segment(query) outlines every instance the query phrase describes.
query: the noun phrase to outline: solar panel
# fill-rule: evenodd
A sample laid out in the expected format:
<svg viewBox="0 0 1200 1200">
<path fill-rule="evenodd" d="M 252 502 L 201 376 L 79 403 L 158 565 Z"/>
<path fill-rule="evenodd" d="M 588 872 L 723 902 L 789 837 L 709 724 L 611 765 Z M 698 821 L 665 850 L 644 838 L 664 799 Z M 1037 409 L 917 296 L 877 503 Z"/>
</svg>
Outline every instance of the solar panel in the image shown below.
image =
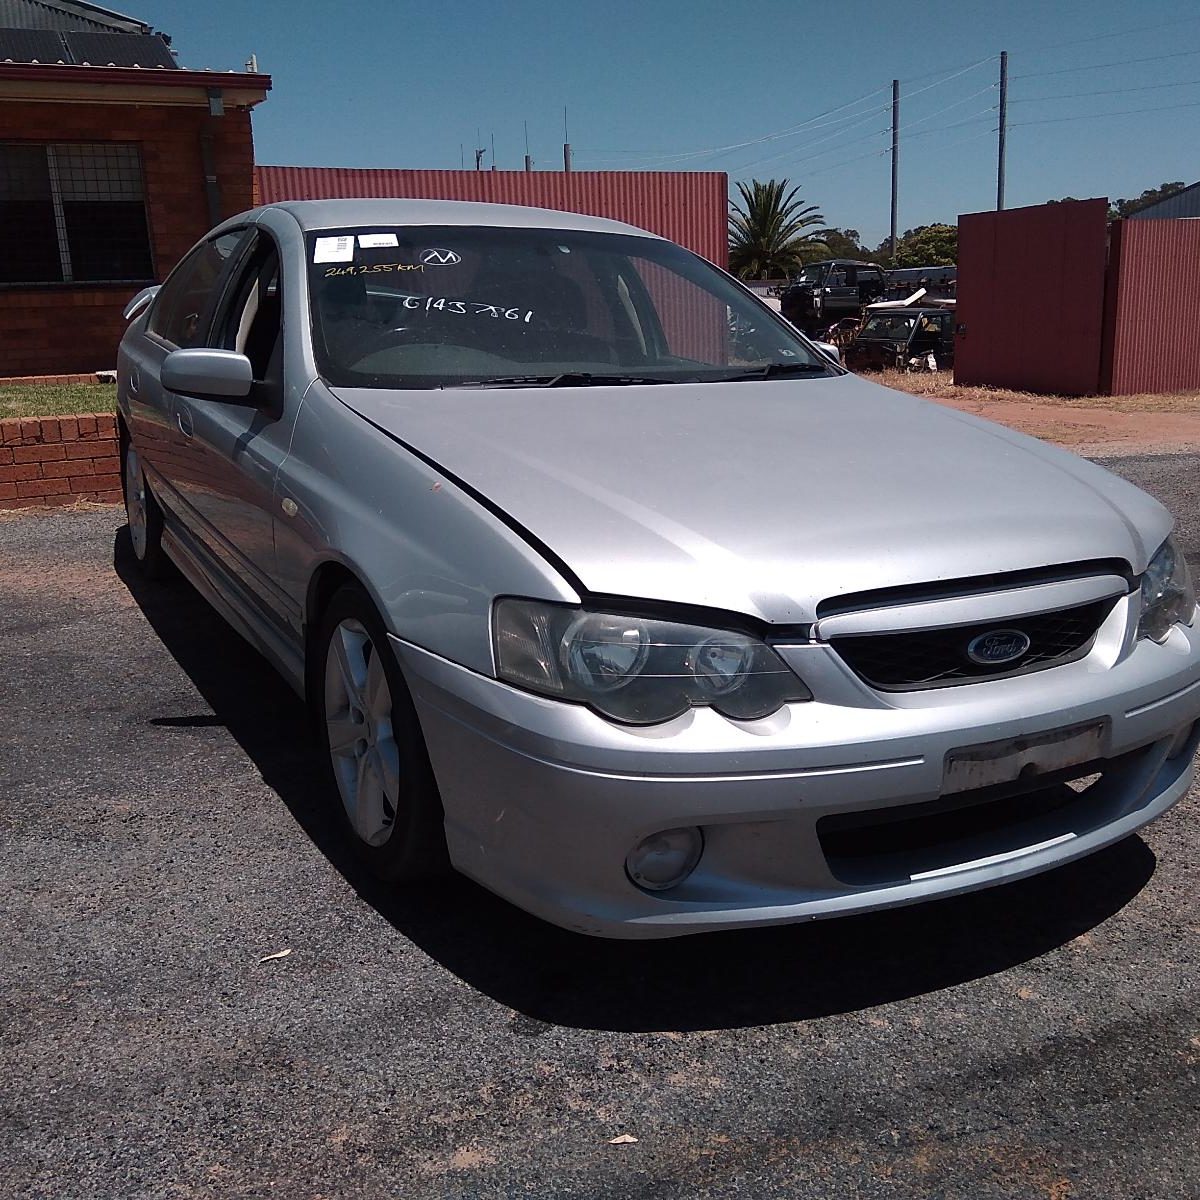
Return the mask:
<svg viewBox="0 0 1200 1200">
<path fill-rule="evenodd" d="M 67 32 L 62 35 L 75 62 L 99 66 L 130 66 L 175 68 L 177 64 L 164 41 L 159 36 L 121 33 Z"/>
<path fill-rule="evenodd" d="M 54 31 L 13 28 L 1 28 L 0 33 L 0 62 L 29 63 L 70 63 L 71 59 L 62 42 L 60 33 Z"/>
</svg>

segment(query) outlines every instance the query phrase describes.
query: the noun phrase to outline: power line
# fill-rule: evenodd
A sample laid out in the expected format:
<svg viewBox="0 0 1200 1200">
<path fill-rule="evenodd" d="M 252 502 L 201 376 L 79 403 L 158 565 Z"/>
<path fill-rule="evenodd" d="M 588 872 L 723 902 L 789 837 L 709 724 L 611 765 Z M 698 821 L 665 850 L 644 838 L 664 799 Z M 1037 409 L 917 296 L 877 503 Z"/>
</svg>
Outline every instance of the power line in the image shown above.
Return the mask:
<svg viewBox="0 0 1200 1200">
<path fill-rule="evenodd" d="M 907 135 L 910 139 L 915 139 L 977 123 L 986 116 L 990 119 L 997 110 L 992 106 L 985 109 L 981 109 L 966 118 L 949 124 Z"/>
<path fill-rule="evenodd" d="M 663 155 L 648 151 L 611 151 L 597 150 L 596 154 L 627 154 L 680 161 L 733 151 L 824 126 L 822 119 L 862 103 L 887 90 L 886 88 L 878 88 L 855 99 L 820 113 L 796 125 L 739 143 Z M 863 115 L 859 113 L 851 113 L 824 124 L 831 125 Z"/>
<path fill-rule="evenodd" d="M 1125 37 L 1144 34 L 1162 29 L 1200 20 L 1200 16 L 1182 18 L 1150 26 L 1127 27 L 1117 31 L 1085 38 L 1050 44 L 1040 45 L 1031 53 L 1058 49 L 1119 37 Z"/>
<path fill-rule="evenodd" d="M 937 69 L 926 73 L 901 80 L 904 84 L 917 82 L 935 75 L 939 74 L 943 71 L 962 73 L 996 59 L 998 55 L 993 55 L 965 64 L 958 64 L 954 66 Z M 920 94 L 914 91 L 913 95 Z M 919 89 L 922 91 L 927 89 Z"/>
<path fill-rule="evenodd" d="M 1037 124 L 1066 122 L 1079 120 L 1098 119 L 1143 113 L 1151 113 L 1193 107 L 1200 107 L 1200 101 L 1179 104 L 1103 113 L 1085 114 L 1068 117 L 1036 119 L 1015 123 L 1013 127 Z"/>
<path fill-rule="evenodd" d="M 968 96 L 952 103 L 926 116 L 910 122 L 905 126 L 905 130 L 924 123 L 958 107 L 996 88 L 996 84 L 992 83 Z"/>
<path fill-rule="evenodd" d="M 595 150 L 595 156 L 614 154 L 654 159 L 679 161 L 724 153 L 826 127 L 854 121 L 859 118 L 887 111 L 881 107 L 863 112 L 848 113 L 829 121 L 819 121 L 815 118 L 799 126 L 725 147 L 714 147 L 702 150 L 679 152 L 663 152 L 620 150 Z M 850 104 L 861 103 L 861 99 Z"/>
<path fill-rule="evenodd" d="M 1125 66 L 1149 62 L 1154 62 L 1200 54 L 1200 49 L 1167 54 L 1112 62 L 1092 64 L 1085 66 L 1058 69 L 1050 71 L 1028 73 L 1010 77 L 1014 79 L 1038 78 L 1068 73 L 1075 73 L 1091 70 Z"/>
<path fill-rule="evenodd" d="M 1110 89 L 1081 93 L 1058 94 L 1042 97 L 1034 97 L 1010 101 L 1010 103 L 1041 103 L 1047 101 L 1139 92 L 1200 84 L 1200 79 L 1166 83 L 1128 88 Z"/>
<path fill-rule="evenodd" d="M 603 161 L 602 155 L 618 155 L 645 158 L 646 163 L 672 165 L 703 158 L 717 158 L 727 153 L 821 128 L 849 121 L 854 123 L 844 126 L 846 130 L 857 126 L 856 119 L 890 111 L 886 106 L 869 112 L 849 113 L 827 122 L 822 119 L 863 103 L 888 90 L 887 86 L 881 87 L 843 104 L 820 113 L 800 124 L 739 143 L 677 153 L 661 153 L 650 151 L 612 150 L 598 150 L 587 156 L 595 161 Z M 957 67 L 946 69 L 916 77 L 917 81 L 939 73 L 940 78 L 907 96 L 906 101 L 948 82 L 995 59 L 995 54 Z M 763 160 L 754 160 L 754 162 L 734 169 L 743 170 L 750 165 L 759 165 Z"/>
<path fill-rule="evenodd" d="M 914 92 L 905 95 L 906 102 L 925 92 L 952 80 L 974 69 L 997 59 L 998 55 L 990 55 L 966 66 Z M 928 76 L 921 76 L 920 79 Z"/>
<path fill-rule="evenodd" d="M 806 152 L 817 146 L 840 137 L 844 133 L 855 127 L 875 118 L 878 114 L 872 111 L 855 124 L 802 146 L 792 147 L 773 155 L 743 163 L 733 168 L 739 171 L 743 171 L 796 154 L 809 158 L 832 152 L 840 147 L 832 147 L 815 155 L 807 155 Z M 847 146 L 876 135 L 877 131 L 874 131 L 842 143 L 841 146 Z M 795 161 L 803 161 L 801 157 Z"/>
</svg>

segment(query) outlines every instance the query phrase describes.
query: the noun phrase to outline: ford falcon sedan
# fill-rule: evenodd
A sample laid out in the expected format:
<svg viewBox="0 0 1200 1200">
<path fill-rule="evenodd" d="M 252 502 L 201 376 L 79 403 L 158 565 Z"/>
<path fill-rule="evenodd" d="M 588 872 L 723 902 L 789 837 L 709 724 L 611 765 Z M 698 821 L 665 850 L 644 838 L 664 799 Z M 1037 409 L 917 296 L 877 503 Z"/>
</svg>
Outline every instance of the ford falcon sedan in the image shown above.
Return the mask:
<svg viewBox="0 0 1200 1200">
<path fill-rule="evenodd" d="M 944 897 L 1032 875 L 1119 841 L 1167 810 L 1188 788 L 1200 727 L 1200 640 L 1189 570 L 1161 505 L 1100 467 L 1007 429 L 855 378 L 718 268 L 663 238 L 610 220 L 509 206 L 397 200 L 278 203 L 226 220 L 182 259 L 160 290 L 136 298 L 119 356 L 119 415 L 130 542 L 149 577 L 173 563 L 313 706 L 329 760 L 329 794 L 359 855 L 383 878 L 408 882 L 451 867 L 542 918 L 588 934 L 639 939 L 827 917 Z"/>
</svg>

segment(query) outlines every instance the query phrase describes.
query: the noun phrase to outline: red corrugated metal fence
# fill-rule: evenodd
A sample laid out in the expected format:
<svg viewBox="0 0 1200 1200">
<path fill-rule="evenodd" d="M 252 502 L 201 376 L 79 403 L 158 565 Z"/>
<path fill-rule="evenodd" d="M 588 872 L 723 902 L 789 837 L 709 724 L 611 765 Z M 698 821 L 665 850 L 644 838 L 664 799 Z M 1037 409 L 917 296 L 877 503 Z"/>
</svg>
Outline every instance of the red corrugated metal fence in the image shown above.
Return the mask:
<svg viewBox="0 0 1200 1200">
<path fill-rule="evenodd" d="M 641 227 L 677 242 L 724 268 L 727 262 L 727 176 L 719 172 L 555 172 L 358 169 L 256 166 L 256 184 L 261 202 L 344 197 L 386 197 L 440 199 L 518 204 L 616 219 Z"/>
<path fill-rule="evenodd" d="M 1102 386 L 1110 394 L 1175 391 L 1200 387 L 1200 220 L 1119 221 L 1113 228 L 1109 290 L 1110 325 L 1104 363 Z"/>
<path fill-rule="evenodd" d="M 1108 201 L 1097 199 L 959 216 L 959 226 L 955 381 L 962 384 L 985 384 L 1039 392 L 1078 395 L 1095 393 L 1099 387 L 1103 335 Z"/>
</svg>

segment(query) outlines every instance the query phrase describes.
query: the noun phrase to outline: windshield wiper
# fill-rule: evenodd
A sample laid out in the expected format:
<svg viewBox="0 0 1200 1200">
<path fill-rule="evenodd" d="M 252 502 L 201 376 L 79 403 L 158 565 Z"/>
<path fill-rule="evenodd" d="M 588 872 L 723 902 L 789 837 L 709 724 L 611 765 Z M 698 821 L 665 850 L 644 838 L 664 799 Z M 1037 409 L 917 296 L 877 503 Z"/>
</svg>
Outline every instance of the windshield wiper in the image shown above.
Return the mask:
<svg viewBox="0 0 1200 1200">
<path fill-rule="evenodd" d="M 828 374 L 828 366 L 820 363 L 786 363 L 774 362 L 737 374 L 723 377 L 722 381 L 744 381 L 762 379 L 782 378 L 793 375 L 816 374 Z"/>
<path fill-rule="evenodd" d="M 671 383 L 676 381 L 659 377 L 645 377 L 628 375 L 602 374 L 587 372 L 563 372 L 555 375 L 498 376 L 464 383 L 462 387 L 499 388 L 511 388 L 530 387 L 544 388 L 578 386 L 638 385 Z"/>
</svg>

